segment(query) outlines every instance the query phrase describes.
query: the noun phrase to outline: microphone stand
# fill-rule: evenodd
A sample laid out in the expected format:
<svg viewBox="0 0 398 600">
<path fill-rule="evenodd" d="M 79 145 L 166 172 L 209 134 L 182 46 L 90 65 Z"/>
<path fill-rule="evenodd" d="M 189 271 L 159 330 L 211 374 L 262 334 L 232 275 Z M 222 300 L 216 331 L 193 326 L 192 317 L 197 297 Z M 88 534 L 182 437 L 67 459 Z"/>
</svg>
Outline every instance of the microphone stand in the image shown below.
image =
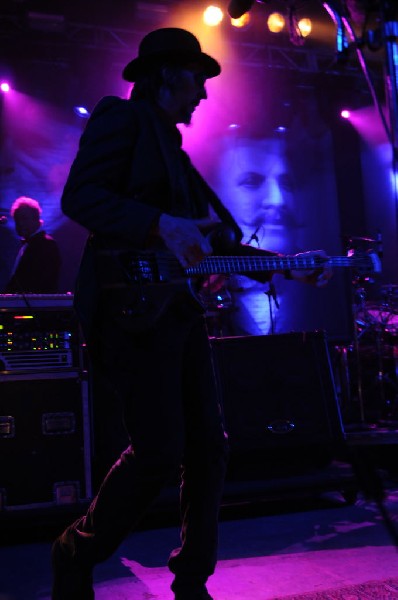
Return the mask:
<svg viewBox="0 0 398 600">
<path fill-rule="evenodd" d="M 352 281 L 351 290 L 351 300 L 353 324 L 353 347 L 356 370 L 356 389 L 359 411 L 359 423 L 357 423 L 352 427 L 362 430 L 371 429 L 372 426 L 366 423 L 363 391 L 362 366 L 360 354 L 360 350 L 358 325 L 358 321 L 360 309 L 364 310 L 365 304 L 365 291 L 363 287 L 359 287 L 362 283 L 359 277 L 354 277 Z M 359 303 L 355 300 L 359 298 Z"/>
</svg>

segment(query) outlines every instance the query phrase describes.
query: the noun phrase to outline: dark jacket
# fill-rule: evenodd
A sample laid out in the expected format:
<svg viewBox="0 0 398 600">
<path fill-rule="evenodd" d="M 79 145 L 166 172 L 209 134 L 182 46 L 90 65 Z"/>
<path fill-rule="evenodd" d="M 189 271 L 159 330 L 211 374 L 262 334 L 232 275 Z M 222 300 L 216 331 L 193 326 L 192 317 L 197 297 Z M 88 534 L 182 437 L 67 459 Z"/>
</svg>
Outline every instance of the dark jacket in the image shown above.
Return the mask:
<svg viewBox="0 0 398 600">
<path fill-rule="evenodd" d="M 5 293 L 36 293 L 49 294 L 58 292 L 58 285 L 61 263 L 60 253 L 56 241 L 44 231 L 39 231 L 30 238 L 26 243 L 26 247 L 17 265 L 16 269 L 6 287 Z"/>
<path fill-rule="evenodd" d="M 62 209 L 66 215 L 85 227 L 91 232 L 83 257 L 76 287 L 75 304 L 84 328 L 91 328 L 99 297 L 98 253 L 103 248 L 120 249 L 126 248 L 145 249 L 151 228 L 163 213 L 191 218 L 207 217 L 210 204 L 223 223 L 228 224 L 235 232 L 237 241 L 241 241 L 241 231 L 228 211 L 191 163 L 187 155 L 181 148 L 181 137 L 178 130 L 157 107 L 145 101 L 125 100 L 115 97 L 104 97 L 96 107 L 81 138 L 78 153 L 72 165 L 62 197 Z"/>
</svg>

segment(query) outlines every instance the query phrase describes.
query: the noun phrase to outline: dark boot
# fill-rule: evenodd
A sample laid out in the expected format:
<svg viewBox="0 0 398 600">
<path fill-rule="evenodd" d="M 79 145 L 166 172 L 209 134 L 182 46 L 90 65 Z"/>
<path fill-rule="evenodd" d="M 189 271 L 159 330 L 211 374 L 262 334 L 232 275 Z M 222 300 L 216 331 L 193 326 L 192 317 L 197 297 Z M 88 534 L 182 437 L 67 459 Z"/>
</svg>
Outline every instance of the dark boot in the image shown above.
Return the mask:
<svg viewBox="0 0 398 600">
<path fill-rule="evenodd" d="M 200 588 L 188 588 L 184 590 L 180 590 L 175 592 L 175 600 L 213 600 L 213 599 L 208 592 L 205 586 L 201 586 Z"/>
<path fill-rule="evenodd" d="M 53 586 L 51 600 L 94 600 L 95 597 L 93 587 L 92 569 L 78 564 L 74 558 L 68 546 L 62 543 L 62 539 L 57 538 L 52 547 Z"/>
<path fill-rule="evenodd" d="M 213 600 L 206 588 L 205 582 L 208 579 L 204 577 L 200 578 L 196 577 L 195 578 L 183 576 L 176 576 L 171 586 L 171 588 L 175 595 L 175 600 Z"/>
</svg>

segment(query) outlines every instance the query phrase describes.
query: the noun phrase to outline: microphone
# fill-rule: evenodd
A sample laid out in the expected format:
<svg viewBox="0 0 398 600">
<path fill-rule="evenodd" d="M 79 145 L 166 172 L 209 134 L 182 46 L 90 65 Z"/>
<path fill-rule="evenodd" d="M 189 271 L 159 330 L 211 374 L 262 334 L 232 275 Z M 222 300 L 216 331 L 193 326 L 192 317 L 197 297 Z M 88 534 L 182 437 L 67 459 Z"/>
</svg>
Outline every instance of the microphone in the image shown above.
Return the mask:
<svg viewBox="0 0 398 600">
<path fill-rule="evenodd" d="M 254 0 L 231 0 L 228 7 L 228 12 L 231 17 L 235 19 L 240 18 L 244 14 L 249 11 L 253 4 L 254 4 Z"/>
<path fill-rule="evenodd" d="M 259 225 L 254 232 L 250 237 L 246 243 L 250 245 L 252 241 L 255 241 L 259 246 L 259 240 L 257 234 L 261 226 L 262 225 Z"/>
<path fill-rule="evenodd" d="M 7 218 L 6 216 L 0 216 L 0 225 L 2 225 L 6 224 L 8 219 Z"/>
</svg>

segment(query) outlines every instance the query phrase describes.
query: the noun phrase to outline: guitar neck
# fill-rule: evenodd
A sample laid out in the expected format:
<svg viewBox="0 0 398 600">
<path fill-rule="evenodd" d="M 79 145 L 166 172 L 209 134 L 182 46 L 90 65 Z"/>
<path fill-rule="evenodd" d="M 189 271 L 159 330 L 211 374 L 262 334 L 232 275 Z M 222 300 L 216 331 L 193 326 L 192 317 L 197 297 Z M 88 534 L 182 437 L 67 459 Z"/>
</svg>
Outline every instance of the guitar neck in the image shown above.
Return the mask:
<svg viewBox="0 0 398 600">
<path fill-rule="evenodd" d="M 308 270 L 321 268 L 326 264 L 335 267 L 356 267 L 356 257 L 339 256 L 331 257 L 324 259 L 319 256 L 287 256 L 283 257 L 273 256 L 259 257 L 261 256 L 211 256 L 207 257 L 199 264 L 184 270 L 187 276 L 201 275 L 224 274 L 274 271 L 297 270 Z"/>
</svg>

